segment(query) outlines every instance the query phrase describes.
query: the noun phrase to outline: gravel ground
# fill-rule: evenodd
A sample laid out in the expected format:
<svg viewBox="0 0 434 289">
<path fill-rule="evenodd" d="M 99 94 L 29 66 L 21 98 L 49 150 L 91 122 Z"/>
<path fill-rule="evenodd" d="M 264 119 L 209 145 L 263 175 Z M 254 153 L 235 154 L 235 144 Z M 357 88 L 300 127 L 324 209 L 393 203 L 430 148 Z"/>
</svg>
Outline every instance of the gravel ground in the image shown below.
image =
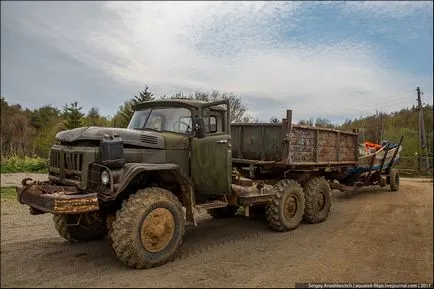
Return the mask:
<svg viewBox="0 0 434 289">
<path fill-rule="evenodd" d="M 44 181 L 48 180 L 47 174 L 31 173 L 5 173 L 0 175 L 1 183 L 1 187 L 8 186 L 17 186 L 21 185 L 21 183 L 22 179 L 27 178 L 31 178 L 34 180 L 40 181 Z"/>
</svg>

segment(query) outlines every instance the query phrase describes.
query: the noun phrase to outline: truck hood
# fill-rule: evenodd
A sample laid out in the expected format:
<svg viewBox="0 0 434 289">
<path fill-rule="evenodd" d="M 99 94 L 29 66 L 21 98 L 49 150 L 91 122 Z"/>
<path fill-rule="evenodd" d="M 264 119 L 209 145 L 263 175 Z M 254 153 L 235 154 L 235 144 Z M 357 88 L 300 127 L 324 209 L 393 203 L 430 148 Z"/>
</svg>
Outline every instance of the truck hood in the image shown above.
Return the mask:
<svg viewBox="0 0 434 289">
<path fill-rule="evenodd" d="M 59 132 L 56 136 L 56 140 L 64 142 L 73 142 L 83 140 L 98 140 L 102 139 L 106 135 L 111 135 L 116 134 L 121 137 L 124 143 L 127 144 L 153 148 L 164 149 L 165 145 L 163 136 L 159 135 L 157 132 L 147 131 L 143 131 L 128 129 L 120 128 L 98 127 L 93 126 L 89 127 L 82 127 L 64 131 Z"/>
</svg>

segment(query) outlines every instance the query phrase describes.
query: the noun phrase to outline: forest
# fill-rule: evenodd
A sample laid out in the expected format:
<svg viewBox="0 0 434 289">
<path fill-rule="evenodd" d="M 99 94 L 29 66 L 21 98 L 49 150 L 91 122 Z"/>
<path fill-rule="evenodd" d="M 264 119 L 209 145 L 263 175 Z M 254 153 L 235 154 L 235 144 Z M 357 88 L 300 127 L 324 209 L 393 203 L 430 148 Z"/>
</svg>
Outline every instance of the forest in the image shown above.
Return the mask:
<svg viewBox="0 0 434 289">
<path fill-rule="evenodd" d="M 63 130 L 84 126 L 126 127 L 132 115 L 134 105 L 141 102 L 156 99 L 156 98 L 146 85 L 144 90 L 127 100 L 119 106 L 116 113 L 111 117 L 100 115 L 98 107 L 93 107 L 85 113 L 77 101 L 67 103 L 61 108 L 45 105 L 35 109 L 24 108 L 19 104 L 8 102 L 4 96 L 1 97 L 1 172 L 16 172 L 23 171 L 46 172 L 48 153 L 57 133 Z M 378 143 L 383 140 L 387 140 L 397 143 L 402 135 L 404 137 L 403 144 L 402 158 L 399 165 L 401 169 L 421 171 L 420 157 L 425 154 L 420 148 L 418 129 L 418 111 L 414 106 L 409 108 L 403 108 L 399 111 L 389 113 L 375 112 L 370 116 L 347 120 L 337 125 L 325 118 L 302 120 L 298 122 L 299 124 L 347 130 L 359 129 L 360 137 L 359 142 L 368 141 Z M 192 98 L 205 101 L 214 101 L 224 99 L 229 99 L 231 112 L 231 122 L 258 122 L 259 120 L 250 116 L 247 105 L 243 102 L 242 98 L 230 92 L 222 92 L 215 90 L 210 92 L 197 91 L 191 94 L 186 95 L 181 92 L 171 96 L 164 95 L 159 99 L 176 98 Z M 423 108 L 428 151 L 432 167 L 433 145 L 433 105 L 425 104 Z M 279 117 L 272 117 L 269 122 L 280 122 Z"/>
</svg>

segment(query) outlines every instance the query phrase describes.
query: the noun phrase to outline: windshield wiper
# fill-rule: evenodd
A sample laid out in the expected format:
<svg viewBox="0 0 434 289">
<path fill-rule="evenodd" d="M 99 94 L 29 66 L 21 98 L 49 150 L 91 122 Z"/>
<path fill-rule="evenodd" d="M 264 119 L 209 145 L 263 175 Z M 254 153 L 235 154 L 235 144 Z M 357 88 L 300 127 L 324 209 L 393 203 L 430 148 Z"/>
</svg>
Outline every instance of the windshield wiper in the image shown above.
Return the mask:
<svg viewBox="0 0 434 289">
<path fill-rule="evenodd" d="M 151 128 L 134 128 L 137 130 L 141 130 L 145 131 L 146 130 L 150 130 L 158 132 L 162 132 L 162 131 L 157 129 Z"/>
</svg>

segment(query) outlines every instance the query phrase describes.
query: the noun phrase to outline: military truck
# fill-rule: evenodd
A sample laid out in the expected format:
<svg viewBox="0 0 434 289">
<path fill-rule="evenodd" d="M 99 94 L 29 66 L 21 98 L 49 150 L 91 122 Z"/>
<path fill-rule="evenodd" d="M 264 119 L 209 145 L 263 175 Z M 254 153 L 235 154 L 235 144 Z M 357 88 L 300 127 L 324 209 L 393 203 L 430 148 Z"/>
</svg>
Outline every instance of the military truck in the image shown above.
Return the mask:
<svg viewBox="0 0 434 289">
<path fill-rule="evenodd" d="M 109 235 L 115 254 L 121 262 L 132 268 L 148 268 L 161 265 L 173 259 L 182 242 L 186 221 L 197 225 L 197 213 L 206 209 L 215 218 L 232 217 L 241 206 L 246 216 L 253 214 L 264 214 L 271 229 L 282 232 L 295 229 L 303 219 L 309 223 L 318 223 L 327 219 L 331 205 L 331 189 L 328 181 L 342 178 L 348 169 L 357 166 L 358 148 L 358 133 L 292 124 L 292 111 L 288 110 L 281 123 L 230 123 L 230 106 L 228 100 L 207 103 L 193 100 L 178 100 L 149 101 L 137 105 L 128 128 L 85 127 L 59 132 L 50 152 L 48 182 L 38 182 L 24 178 L 23 186 L 17 189 L 17 197 L 20 203 L 29 205 L 31 214 L 53 213 L 54 225 L 61 237 L 71 242 L 81 242 L 104 238 Z"/>
</svg>

